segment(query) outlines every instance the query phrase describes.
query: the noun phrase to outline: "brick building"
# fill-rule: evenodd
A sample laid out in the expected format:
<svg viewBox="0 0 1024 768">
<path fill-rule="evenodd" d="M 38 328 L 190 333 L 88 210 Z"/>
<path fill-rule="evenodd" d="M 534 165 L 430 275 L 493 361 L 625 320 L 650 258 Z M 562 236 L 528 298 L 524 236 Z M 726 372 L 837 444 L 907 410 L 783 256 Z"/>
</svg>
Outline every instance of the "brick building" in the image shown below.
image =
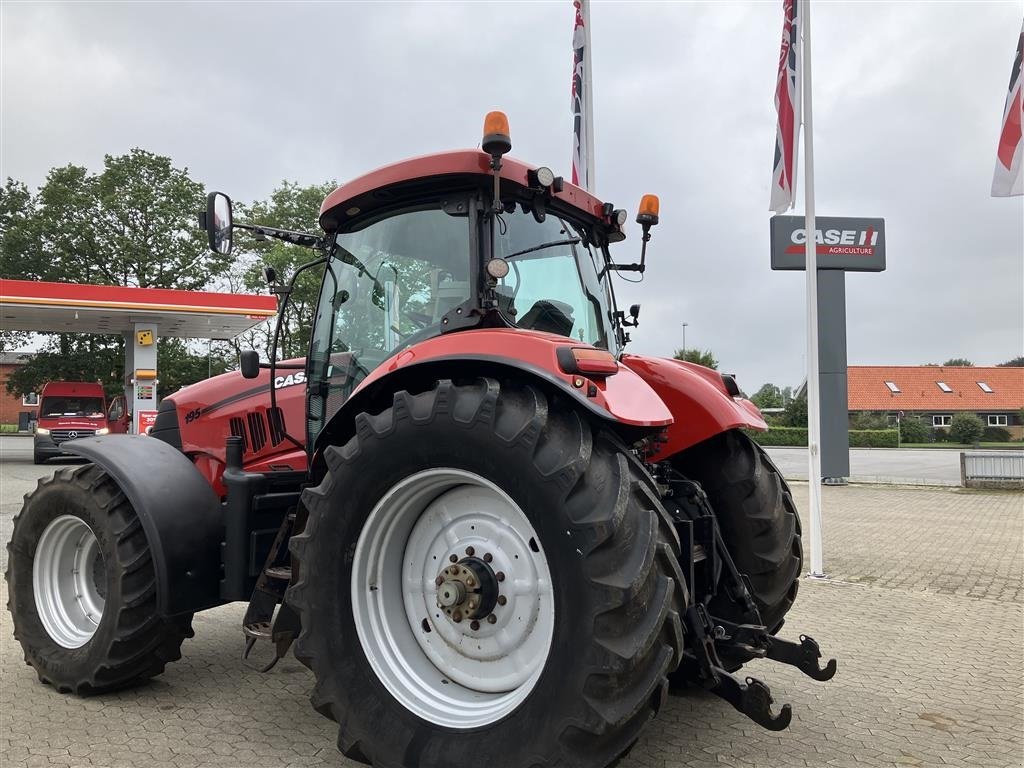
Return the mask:
<svg viewBox="0 0 1024 768">
<path fill-rule="evenodd" d="M 849 366 L 848 371 L 849 412 L 883 412 L 893 416 L 902 410 L 905 415 L 923 418 L 928 427 L 949 428 L 953 415 L 965 411 L 978 415 L 987 426 L 1005 428 L 1013 439 L 1024 439 L 1024 425 L 1021 418 L 1024 407 L 1024 368 L 1015 367 L 874 366 Z"/>
<path fill-rule="evenodd" d="M 19 425 L 19 414 L 27 412 L 32 414 L 31 419 L 35 418 L 37 407 L 37 393 L 31 393 L 23 395 L 12 395 L 7 392 L 6 383 L 10 376 L 17 367 L 26 363 L 31 356 L 31 353 L 21 352 L 2 352 L 0 356 L 0 424 L 11 425 Z"/>
</svg>

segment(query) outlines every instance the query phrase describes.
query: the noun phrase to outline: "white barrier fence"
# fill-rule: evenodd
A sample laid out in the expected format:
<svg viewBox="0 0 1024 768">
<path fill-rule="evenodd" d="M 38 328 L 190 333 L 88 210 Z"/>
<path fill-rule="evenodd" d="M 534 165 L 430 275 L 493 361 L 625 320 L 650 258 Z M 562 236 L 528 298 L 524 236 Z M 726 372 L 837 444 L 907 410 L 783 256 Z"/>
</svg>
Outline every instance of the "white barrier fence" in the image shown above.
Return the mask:
<svg viewBox="0 0 1024 768">
<path fill-rule="evenodd" d="M 1024 451 L 987 451 L 961 452 L 961 482 L 964 487 L 1007 488 L 1024 488 Z"/>
</svg>

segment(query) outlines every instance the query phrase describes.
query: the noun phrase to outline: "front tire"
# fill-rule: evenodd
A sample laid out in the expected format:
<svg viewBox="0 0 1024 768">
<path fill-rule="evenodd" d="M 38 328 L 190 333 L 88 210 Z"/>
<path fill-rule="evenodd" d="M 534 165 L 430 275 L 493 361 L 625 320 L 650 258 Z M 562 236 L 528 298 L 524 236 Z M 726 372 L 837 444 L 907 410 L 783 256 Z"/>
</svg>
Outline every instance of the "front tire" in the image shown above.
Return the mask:
<svg viewBox="0 0 1024 768">
<path fill-rule="evenodd" d="M 707 495 L 717 519 L 724 542 L 738 570 L 749 577 L 752 596 L 760 614 L 761 621 L 773 634 L 778 631 L 796 598 L 802 566 L 802 548 L 800 520 L 788 485 L 762 448 L 739 430 L 731 430 L 715 436 L 673 457 L 673 466 L 689 479 L 699 482 Z M 708 605 L 712 614 L 739 623 L 749 623 L 756 619 L 721 590 Z"/>
<path fill-rule="evenodd" d="M 677 561 L 679 541 L 646 475 L 615 437 L 594 430 L 586 417 L 534 387 L 488 380 L 462 385 L 443 380 L 426 393 L 397 392 L 392 406 L 377 415 L 359 414 L 352 439 L 323 453 L 329 470 L 320 486 L 303 494 L 308 520 L 302 533 L 291 540 L 299 575 L 287 598 L 301 613 L 302 629 L 295 655 L 315 672 L 314 708 L 339 723 L 338 746 L 346 756 L 377 766 L 415 765 L 425 768 L 470 764 L 511 766 L 606 766 L 627 751 L 665 697 L 668 673 L 677 667 L 683 649 L 680 616 L 687 600 Z M 481 619 L 473 619 L 474 600 L 487 602 Z"/>
<path fill-rule="evenodd" d="M 185 637 L 191 637 L 191 614 L 164 620 L 156 614 L 155 573 L 148 542 L 137 515 L 116 483 L 95 464 L 59 469 L 53 476 L 41 479 L 14 522 L 6 576 L 15 637 L 22 645 L 26 662 L 34 667 L 40 679 L 63 693 L 92 694 L 122 688 L 160 674 L 167 663 L 180 659 L 180 647 Z"/>
</svg>

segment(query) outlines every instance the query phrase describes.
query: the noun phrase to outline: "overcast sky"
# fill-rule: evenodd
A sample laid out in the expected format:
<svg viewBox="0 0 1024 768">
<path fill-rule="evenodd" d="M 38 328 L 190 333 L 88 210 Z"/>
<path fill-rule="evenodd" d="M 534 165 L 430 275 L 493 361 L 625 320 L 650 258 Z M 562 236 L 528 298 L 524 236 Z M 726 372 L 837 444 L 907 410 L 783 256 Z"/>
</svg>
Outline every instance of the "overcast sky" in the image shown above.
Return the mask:
<svg viewBox="0 0 1024 768">
<path fill-rule="evenodd" d="M 402 157 L 478 144 L 484 113 L 498 107 L 509 114 L 515 156 L 569 176 L 571 125 L 569 91 L 572 2 L 504 3 L 20 3 L 4 0 L 1 6 L 0 172 L 37 188 L 51 167 L 74 163 L 101 170 L 103 154 L 121 154 L 136 146 L 168 156 L 202 182 L 244 201 L 263 198 L 283 179 L 307 183 L 347 179 Z M 877 216 L 886 218 L 888 271 L 847 276 L 848 347 L 850 364 L 922 364 L 963 356 L 990 365 L 1024 353 L 1024 197 L 993 199 L 989 195 L 1009 72 L 1024 13 L 1024 3 L 1014 2 L 814 2 L 813 49 L 816 204 L 819 215 Z M 621 304 L 642 303 L 641 327 L 633 333 L 632 351 L 665 355 L 681 344 L 681 324 L 687 321 L 687 346 L 709 348 L 750 393 L 766 381 L 796 385 L 804 378 L 804 273 L 770 271 L 768 200 L 775 127 L 773 94 L 781 31 L 782 0 L 767 2 L 593 3 L 592 15 L 597 195 L 632 211 L 644 192 L 661 196 L 661 225 L 654 231 L 645 283 L 617 287 Z M 640 250 L 634 224 L 614 251 L 623 262 Z"/>
</svg>

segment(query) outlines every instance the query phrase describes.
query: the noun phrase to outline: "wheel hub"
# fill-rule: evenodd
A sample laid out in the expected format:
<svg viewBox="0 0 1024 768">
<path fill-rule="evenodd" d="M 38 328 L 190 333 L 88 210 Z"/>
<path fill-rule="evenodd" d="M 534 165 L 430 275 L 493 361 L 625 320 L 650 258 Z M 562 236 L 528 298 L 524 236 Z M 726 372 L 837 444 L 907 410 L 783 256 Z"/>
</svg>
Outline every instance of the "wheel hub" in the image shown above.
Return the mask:
<svg viewBox="0 0 1024 768">
<path fill-rule="evenodd" d="M 499 578 L 489 564 L 494 558 L 486 552 L 483 559 L 472 557 L 473 547 L 467 549 L 470 555 L 444 568 L 434 581 L 437 586 L 437 604 L 451 620 L 457 623 L 467 619 L 474 622 L 489 617 L 499 601 Z M 458 556 L 453 554 L 450 559 Z"/>
</svg>

